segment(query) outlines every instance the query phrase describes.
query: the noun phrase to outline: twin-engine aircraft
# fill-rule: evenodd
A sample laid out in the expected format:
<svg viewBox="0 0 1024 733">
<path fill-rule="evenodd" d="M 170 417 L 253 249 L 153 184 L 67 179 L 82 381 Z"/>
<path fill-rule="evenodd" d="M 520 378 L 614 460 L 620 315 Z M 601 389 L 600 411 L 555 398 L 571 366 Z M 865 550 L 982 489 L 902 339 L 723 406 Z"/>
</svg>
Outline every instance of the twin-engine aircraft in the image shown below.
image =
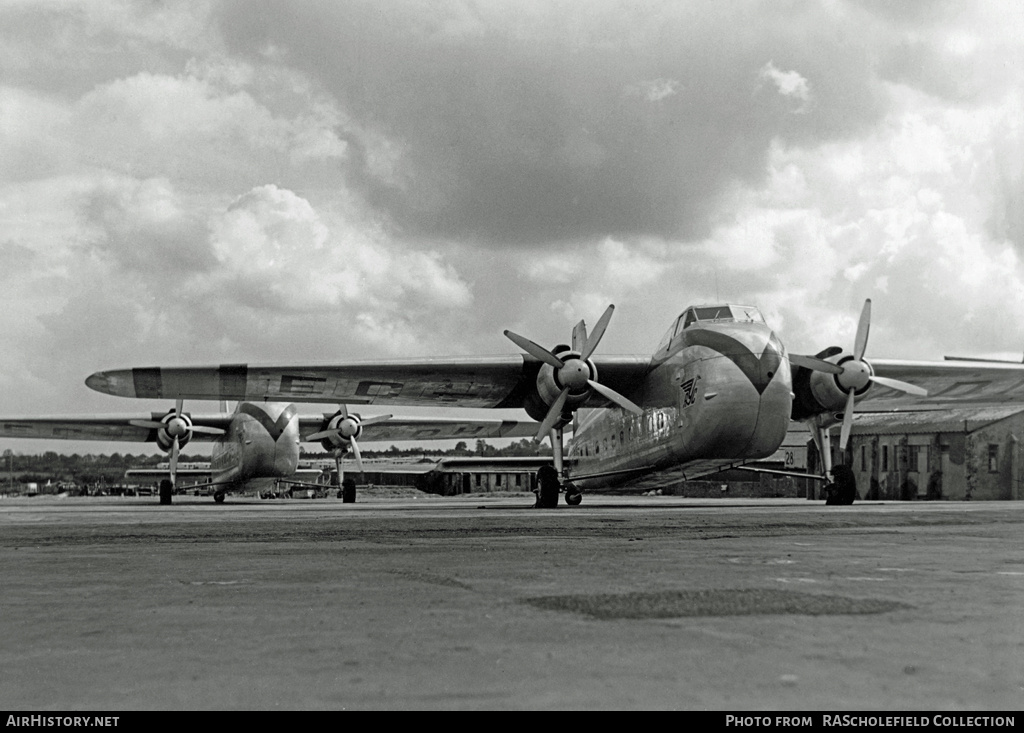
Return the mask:
<svg viewBox="0 0 1024 733">
<path fill-rule="evenodd" d="M 832 346 L 814 356 L 789 354 L 756 307 L 726 304 L 690 307 L 676 317 L 652 355 L 602 357 L 594 354 L 614 311 L 610 305 L 589 335 L 583 320 L 573 330 L 572 343 L 548 349 L 516 333 L 504 332 L 525 354 L 479 358 L 424 358 L 314 366 L 256 366 L 233 364 L 205 367 L 138 368 L 96 372 L 85 381 L 94 390 L 123 397 L 219 400 L 262 399 L 354 404 L 484 408 L 522 408 L 539 423 L 536 439 L 551 435 L 554 470 L 540 471 L 540 506 L 555 506 L 562 490 L 568 504 L 579 504 L 583 489 L 621 484 L 652 472 L 670 470 L 684 480 L 772 455 L 781 444 L 792 419 L 807 424 L 829 469 L 829 427 L 841 423 L 840 446 L 845 449 L 857 404 L 871 402 L 878 411 L 904 408 L 909 398 L 931 408 L 960 403 L 1024 401 L 1024 365 L 971 361 L 922 362 L 866 359 L 871 307 L 869 299 L 862 310 L 852 351 Z M 563 430 L 575 422 L 574 436 L 568 454 L 564 455 Z"/>
<path fill-rule="evenodd" d="M 334 455 L 346 502 L 355 501 L 355 483 L 342 481 L 341 457 L 351 451 L 361 472 L 362 468 L 359 440 L 388 441 L 522 437 L 536 434 L 537 423 L 495 419 L 469 420 L 446 418 L 394 417 L 386 414 L 363 418 L 342 406 L 337 412 L 301 416 L 295 404 L 283 402 L 240 402 L 233 413 L 191 414 L 184 411 L 181 397 L 168 413 L 14 418 L 0 418 L 0 437 L 146 442 L 155 443 L 170 455 L 169 478 L 160 483 L 160 503 L 170 503 L 174 490 L 180 449 L 192 440 L 213 441 L 210 486 L 216 502 L 223 502 L 226 492 L 243 490 L 258 479 L 292 479 L 297 472 L 301 441 L 317 442 Z"/>
</svg>

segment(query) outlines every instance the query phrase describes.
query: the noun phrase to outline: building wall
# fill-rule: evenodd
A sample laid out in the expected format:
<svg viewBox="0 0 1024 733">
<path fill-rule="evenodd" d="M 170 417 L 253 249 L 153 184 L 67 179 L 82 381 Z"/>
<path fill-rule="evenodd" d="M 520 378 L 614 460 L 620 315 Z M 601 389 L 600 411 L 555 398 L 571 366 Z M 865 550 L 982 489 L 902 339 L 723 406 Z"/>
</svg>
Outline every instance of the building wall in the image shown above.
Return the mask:
<svg viewBox="0 0 1024 733">
<path fill-rule="evenodd" d="M 1021 439 L 1024 435 L 1024 414 L 1018 414 L 970 432 L 948 432 L 944 433 L 856 435 L 851 437 L 848 460 L 852 461 L 859 497 L 866 499 L 897 500 L 933 499 L 958 500 L 1001 500 L 1024 499 L 1024 480 Z"/>
<path fill-rule="evenodd" d="M 1019 487 L 1021 479 L 1019 453 L 1020 448 L 1018 436 L 1024 435 L 1024 416 L 1015 416 L 981 429 L 971 435 L 973 447 L 973 464 L 976 470 L 974 482 L 969 483 L 970 500 L 1008 500 L 1020 497 Z M 994 460 L 990 462 L 990 446 L 995 452 Z"/>
<path fill-rule="evenodd" d="M 446 496 L 474 493 L 505 492 L 529 492 L 535 489 L 536 478 L 533 472 L 522 471 L 510 472 L 446 471 L 433 470 L 418 477 L 417 487 L 426 492 Z"/>
</svg>

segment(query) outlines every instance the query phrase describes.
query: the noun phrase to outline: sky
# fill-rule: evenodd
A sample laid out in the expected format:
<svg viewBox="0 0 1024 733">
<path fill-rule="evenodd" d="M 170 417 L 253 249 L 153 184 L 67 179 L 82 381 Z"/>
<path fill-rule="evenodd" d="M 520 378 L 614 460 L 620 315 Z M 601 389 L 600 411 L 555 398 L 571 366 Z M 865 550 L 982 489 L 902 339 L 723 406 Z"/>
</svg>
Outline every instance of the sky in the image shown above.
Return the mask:
<svg viewBox="0 0 1024 733">
<path fill-rule="evenodd" d="M 383 358 L 517 353 L 501 332 L 508 328 L 548 346 L 567 342 L 577 319 L 593 324 L 611 302 L 617 307 L 599 354 L 649 354 L 678 313 L 691 304 L 726 301 L 757 305 L 790 352 L 815 353 L 832 344 L 851 348 L 863 300 L 874 301 L 868 357 L 938 359 L 947 354 L 1021 359 L 1024 347 L 1024 6 L 1015 0 L 974 2 L 851 0 L 744 2 L 484 0 L 224 0 L 2 0 L 0 9 L 0 415 L 112 413 L 171 407 L 92 393 L 83 380 L 98 369 L 219 363 L 306 364 Z M 24 451 L 30 442 L 6 440 L 0 446 Z"/>
</svg>

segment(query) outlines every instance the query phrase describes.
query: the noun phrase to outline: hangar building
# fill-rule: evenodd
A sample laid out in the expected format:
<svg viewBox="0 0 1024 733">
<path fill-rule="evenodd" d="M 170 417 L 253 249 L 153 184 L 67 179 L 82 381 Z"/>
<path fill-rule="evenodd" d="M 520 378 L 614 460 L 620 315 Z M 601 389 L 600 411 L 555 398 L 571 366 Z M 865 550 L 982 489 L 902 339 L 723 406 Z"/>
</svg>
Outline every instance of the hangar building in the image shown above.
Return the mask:
<svg viewBox="0 0 1024 733">
<path fill-rule="evenodd" d="M 1021 442 L 1024 438 L 1024 411 L 1018 406 L 956 408 L 951 410 L 890 413 L 861 413 L 857 415 L 851 433 L 848 457 L 855 474 L 859 496 L 865 499 L 1017 500 L 1024 498 L 1024 466 L 1021 459 Z M 833 432 L 833 447 L 839 442 L 837 427 Z"/>
</svg>

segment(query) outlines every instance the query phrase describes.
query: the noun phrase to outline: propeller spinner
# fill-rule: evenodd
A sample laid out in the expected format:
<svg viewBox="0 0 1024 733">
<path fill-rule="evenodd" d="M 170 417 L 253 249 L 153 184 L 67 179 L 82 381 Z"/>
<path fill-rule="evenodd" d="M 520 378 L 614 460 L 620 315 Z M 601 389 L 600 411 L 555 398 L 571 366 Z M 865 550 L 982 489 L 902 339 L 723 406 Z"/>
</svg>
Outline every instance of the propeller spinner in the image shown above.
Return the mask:
<svg viewBox="0 0 1024 733">
<path fill-rule="evenodd" d="M 642 409 L 627 398 L 598 381 L 596 367 L 590 359 L 604 334 L 614 310 L 614 305 L 609 305 L 592 332 L 586 337 L 581 351 L 563 351 L 557 354 L 528 339 L 506 329 L 503 334 L 524 351 L 538 359 L 553 370 L 554 384 L 561 389 L 550 405 L 537 433 L 536 440 L 540 441 L 546 436 L 561 418 L 567 403 L 572 399 L 569 409 L 574 410 L 595 391 L 615 404 L 635 414 L 642 414 Z M 581 333 L 585 334 L 585 329 L 581 329 Z"/>
</svg>

